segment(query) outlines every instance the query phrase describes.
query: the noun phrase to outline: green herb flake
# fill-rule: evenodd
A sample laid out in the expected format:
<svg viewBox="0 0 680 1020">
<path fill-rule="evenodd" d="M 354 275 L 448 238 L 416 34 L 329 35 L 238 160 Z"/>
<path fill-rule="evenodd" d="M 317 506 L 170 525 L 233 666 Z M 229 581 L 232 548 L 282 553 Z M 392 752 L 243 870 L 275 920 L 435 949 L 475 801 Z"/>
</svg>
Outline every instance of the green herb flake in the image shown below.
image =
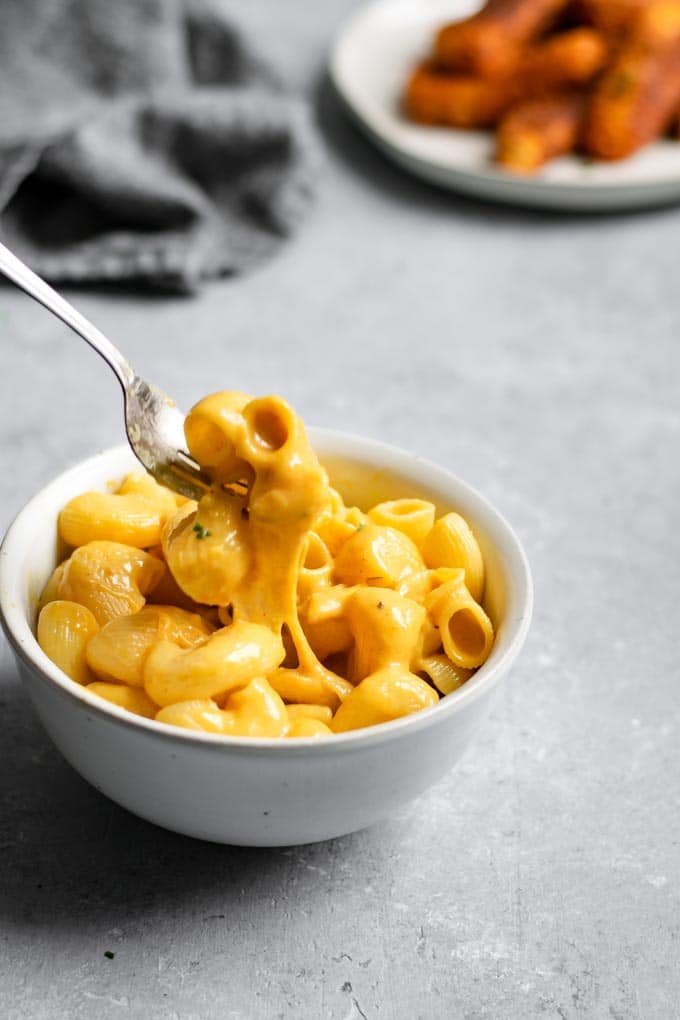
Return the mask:
<svg viewBox="0 0 680 1020">
<path fill-rule="evenodd" d="M 109 950 L 108 950 L 104 952 L 105 959 L 106 958 L 112 961 L 115 957 L 115 953 Z"/>
<path fill-rule="evenodd" d="M 193 530 L 195 533 L 197 539 L 203 539 L 210 536 L 211 532 L 198 522 L 193 525 Z"/>
<path fill-rule="evenodd" d="M 360 524 L 356 525 L 356 531 L 359 532 L 365 528 L 365 523 L 358 523 Z"/>
<path fill-rule="evenodd" d="M 609 83 L 609 93 L 611 97 L 617 99 L 626 95 L 632 88 L 635 82 L 635 78 L 629 71 L 622 69 L 613 76 Z"/>
</svg>

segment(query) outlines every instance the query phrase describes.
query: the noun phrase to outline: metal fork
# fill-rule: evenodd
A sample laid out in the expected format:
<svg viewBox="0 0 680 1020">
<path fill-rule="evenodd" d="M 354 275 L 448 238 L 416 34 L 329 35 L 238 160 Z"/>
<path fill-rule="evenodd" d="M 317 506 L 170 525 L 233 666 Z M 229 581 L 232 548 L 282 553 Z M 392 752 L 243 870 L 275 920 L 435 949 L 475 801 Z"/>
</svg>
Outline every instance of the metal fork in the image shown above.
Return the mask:
<svg viewBox="0 0 680 1020">
<path fill-rule="evenodd" d="M 138 377 L 119 350 L 92 324 L 56 291 L 30 269 L 6 247 L 0 243 L 0 271 L 15 284 L 59 318 L 101 355 L 117 376 L 123 390 L 126 432 L 132 450 L 147 470 L 162 484 L 192 499 L 199 499 L 210 485 L 209 480 L 185 450 L 184 427 L 184 416 L 169 397 L 155 386 Z"/>
</svg>

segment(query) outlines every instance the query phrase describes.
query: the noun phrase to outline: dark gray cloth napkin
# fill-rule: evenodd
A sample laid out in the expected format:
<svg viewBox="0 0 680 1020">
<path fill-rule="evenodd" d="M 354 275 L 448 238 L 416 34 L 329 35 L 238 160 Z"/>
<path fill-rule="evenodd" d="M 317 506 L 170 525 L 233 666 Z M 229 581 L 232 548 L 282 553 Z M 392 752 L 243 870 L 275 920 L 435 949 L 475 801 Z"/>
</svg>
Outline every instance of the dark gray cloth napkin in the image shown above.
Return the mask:
<svg viewBox="0 0 680 1020">
<path fill-rule="evenodd" d="M 55 282 L 135 281 L 174 290 L 192 291 L 206 279 L 246 268 L 263 257 L 296 227 L 308 203 L 317 162 L 302 103 L 287 95 L 246 45 L 219 0 L 0 0 L 0 237 L 38 272 Z"/>
</svg>

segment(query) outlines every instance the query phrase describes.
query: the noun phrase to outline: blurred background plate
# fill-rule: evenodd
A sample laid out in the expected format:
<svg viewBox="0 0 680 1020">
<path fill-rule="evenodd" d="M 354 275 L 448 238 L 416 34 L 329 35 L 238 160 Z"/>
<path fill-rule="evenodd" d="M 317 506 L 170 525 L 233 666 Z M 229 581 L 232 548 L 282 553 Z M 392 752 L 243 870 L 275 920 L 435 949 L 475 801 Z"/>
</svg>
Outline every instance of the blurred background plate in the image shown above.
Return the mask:
<svg viewBox="0 0 680 1020">
<path fill-rule="evenodd" d="M 552 162 L 537 175 L 529 178 L 517 177 L 494 169 L 492 162 L 493 133 L 426 127 L 407 122 L 401 115 L 399 105 L 401 91 L 412 66 L 426 54 L 436 29 L 447 21 L 456 20 L 473 12 L 481 5 L 463 0 L 379 0 L 362 8 L 344 25 L 331 54 L 330 74 L 337 91 L 367 133 L 387 155 L 409 171 L 435 184 L 474 196 L 533 207 L 581 211 L 600 211 L 652 207 L 680 200 L 680 143 L 668 139 L 656 142 L 632 158 L 617 164 L 591 162 L 579 157 L 565 157 Z"/>
</svg>

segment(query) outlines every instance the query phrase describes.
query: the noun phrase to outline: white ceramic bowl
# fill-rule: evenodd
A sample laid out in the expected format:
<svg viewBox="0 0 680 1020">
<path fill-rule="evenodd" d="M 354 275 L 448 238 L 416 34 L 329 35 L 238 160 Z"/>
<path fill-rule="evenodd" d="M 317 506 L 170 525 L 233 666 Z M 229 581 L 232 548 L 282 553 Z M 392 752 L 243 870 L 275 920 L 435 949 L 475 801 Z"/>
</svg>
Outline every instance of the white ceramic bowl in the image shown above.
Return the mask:
<svg viewBox="0 0 680 1020">
<path fill-rule="evenodd" d="M 482 497 L 450 473 L 409 454 L 373 441 L 322 430 L 309 430 L 312 441 L 336 486 L 348 501 L 366 505 L 403 495 L 431 498 L 441 511 L 456 508 L 472 524 L 484 553 L 487 570 L 486 607 L 498 631 L 491 656 L 466 685 L 431 708 L 390 723 L 319 740 L 282 740 L 222 737 L 164 726 L 131 714 L 100 699 L 65 676 L 43 653 L 34 636 L 35 608 L 40 591 L 59 558 L 56 522 L 58 511 L 71 496 L 123 476 L 137 464 L 127 446 L 105 451 L 61 475 L 28 503 L 8 531 L 0 553 L 0 603 L 3 625 L 15 654 L 19 670 L 43 724 L 61 753 L 86 780 L 119 804 L 142 817 L 174 831 L 217 842 L 257 846 L 303 844 L 344 834 L 375 823 L 437 781 L 460 758 L 485 714 L 494 689 L 519 652 L 529 625 L 532 606 L 532 586 L 525 554 L 507 522 Z"/>
</svg>

